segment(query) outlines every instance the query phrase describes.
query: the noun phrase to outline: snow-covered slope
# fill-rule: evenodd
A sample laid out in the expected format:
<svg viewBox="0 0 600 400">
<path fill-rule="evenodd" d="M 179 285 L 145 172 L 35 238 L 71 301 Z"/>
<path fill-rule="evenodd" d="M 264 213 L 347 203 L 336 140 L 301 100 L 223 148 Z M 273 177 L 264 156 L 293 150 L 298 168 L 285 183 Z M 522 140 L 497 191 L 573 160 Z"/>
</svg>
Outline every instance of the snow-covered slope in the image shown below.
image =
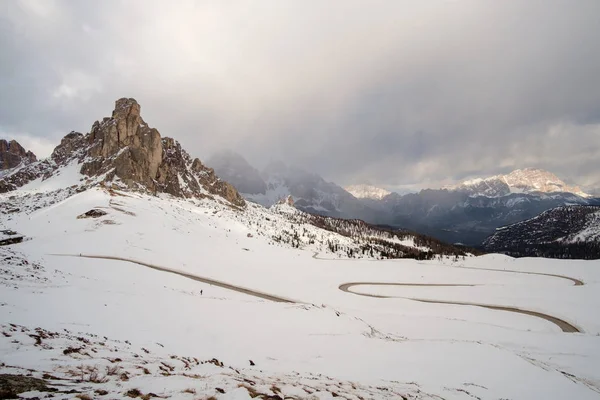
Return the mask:
<svg viewBox="0 0 600 400">
<path fill-rule="evenodd" d="M 6 397 L 71 399 L 107 398 L 236 399 L 437 399 L 562 398 L 595 399 L 600 392 L 600 325 L 596 310 L 600 297 L 599 263 L 557 260 L 516 260 L 503 256 L 471 257 L 461 249 L 405 232 L 391 232 L 356 221 L 307 214 L 285 202 L 267 209 L 257 204 L 236 202 L 236 193 L 198 161 L 194 161 L 171 139 L 142 144 L 153 135 L 147 126 L 138 127 L 135 107 L 123 118 L 107 118 L 93 128 L 94 135 L 68 134 L 49 161 L 35 164 L 45 171 L 8 182 L 0 196 L 0 228 L 26 237 L 23 242 L 0 248 L 0 385 Z M 125 148 L 110 140 L 112 133 L 141 131 Z M 428 260 L 379 260 L 410 255 Z M 81 145 L 86 137 L 97 146 L 95 151 Z"/>
<path fill-rule="evenodd" d="M 354 185 L 346 186 L 345 189 L 347 191 L 355 197 L 361 199 L 369 199 L 380 200 L 391 193 L 386 190 L 375 186 L 364 184 Z"/>
<path fill-rule="evenodd" d="M 532 168 L 517 169 L 506 175 L 499 175 L 487 178 L 478 178 L 462 182 L 461 184 L 454 186 L 448 187 L 448 189 L 462 191 L 474 196 L 479 196 L 498 197 L 507 195 L 511 193 L 556 193 L 558 192 L 575 194 L 582 197 L 589 197 L 589 195 L 583 192 L 579 187 L 568 185 L 554 174 L 544 170 Z"/>
<path fill-rule="evenodd" d="M 496 256 L 456 260 L 378 262 L 332 258 L 322 240 L 351 240 L 289 219 L 287 214 L 303 215 L 283 203 L 270 210 L 251 204 L 244 212 L 210 199 L 187 199 L 96 187 L 39 207 L 39 200 L 55 196 L 59 178 L 72 183 L 67 173 L 1 197 L 21 206 L 19 211 L 0 215 L 1 226 L 14 228 L 29 238 L 25 242 L 0 249 L 0 321 L 0 373 L 32 375 L 59 391 L 53 394 L 57 400 L 79 395 L 116 397 L 154 395 L 178 399 L 248 399 L 258 396 L 331 399 L 335 397 L 385 399 L 409 398 L 432 399 L 565 398 L 592 399 L 598 397 L 600 378 L 596 366 L 600 360 L 600 325 L 594 315 L 600 281 L 598 264 L 559 261 L 542 264 Z M 411 301 L 407 297 L 508 305 L 549 313 L 568 320 L 580 327 L 584 334 L 566 334 L 550 322 L 530 316 L 473 307 L 443 305 Z M 575 275 L 587 285 L 576 288 L 563 279 L 507 273 L 507 269 Z M 385 287 L 374 282 L 453 284 L 477 285 L 461 287 Z M 291 247 L 273 237 L 284 228 L 306 244 L 304 250 Z M 267 293 L 293 303 L 271 301 L 242 292 L 238 289 Z M 352 294 L 337 289 L 344 282 L 365 282 L 353 291 L 370 296 Z M 228 283 L 236 291 L 206 283 L 206 279 Z M 501 273 L 457 267 L 500 269 Z M 31 391 L 30 396 L 44 397 L 43 393 Z M 127 260 L 153 265 L 154 269 Z M 115 258 L 83 258 L 78 255 Z"/>
<path fill-rule="evenodd" d="M 540 256 L 564 258 L 573 258 L 596 259 L 600 258 L 600 206 L 566 206 L 550 209 L 531 219 L 498 229 L 496 233 L 485 240 L 483 244 L 486 250 L 506 252 L 515 256 Z"/>
</svg>

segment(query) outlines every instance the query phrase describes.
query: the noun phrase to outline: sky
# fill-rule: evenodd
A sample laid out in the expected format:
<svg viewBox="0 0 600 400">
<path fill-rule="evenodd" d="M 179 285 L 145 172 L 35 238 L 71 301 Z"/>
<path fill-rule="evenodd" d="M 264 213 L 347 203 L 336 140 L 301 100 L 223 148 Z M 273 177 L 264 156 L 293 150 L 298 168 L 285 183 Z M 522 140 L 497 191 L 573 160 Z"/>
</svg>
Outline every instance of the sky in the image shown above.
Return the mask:
<svg viewBox="0 0 600 400">
<path fill-rule="evenodd" d="M 519 167 L 545 168 L 571 183 L 600 188 L 600 0 L 468 0 L 410 1 L 300 0 L 128 1 L 18 0 L 0 1 L 0 138 L 15 139 L 40 156 L 47 156 L 68 131 L 89 132 L 93 122 L 111 114 L 116 98 L 133 97 L 141 104 L 143 119 L 163 135 L 177 138 L 192 155 L 205 159 L 222 148 L 237 151 L 258 168 L 277 159 L 306 168 L 342 185 L 368 182 L 389 188 L 437 187 L 464 179 L 508 172 Z"/>
</svg>

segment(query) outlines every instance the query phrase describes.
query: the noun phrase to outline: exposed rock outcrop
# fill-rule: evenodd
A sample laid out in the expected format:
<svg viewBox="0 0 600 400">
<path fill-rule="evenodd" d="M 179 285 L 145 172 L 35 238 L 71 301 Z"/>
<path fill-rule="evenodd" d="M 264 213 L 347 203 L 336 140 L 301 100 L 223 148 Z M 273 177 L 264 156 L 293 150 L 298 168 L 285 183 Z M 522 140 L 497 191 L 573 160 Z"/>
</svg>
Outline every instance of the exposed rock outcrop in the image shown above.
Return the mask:
<svg viewBox="0 0 600 400">
<path fill-rule="evenodd" d="M 0 170 L 12 169 L 22 164 L 28 164 L 37 161 L 35 154 L 23 148 L 17 141 L 13 140 L 9 142 L 1 138 L 0 143 Z"/>
<path fill-rule="evenodd" d="M 0 182 L 0 193 L 11 191 L 38 177 L 48 178 L 58 169 L 74 161 L 81 164 L 80 172 L 88 177 L 85 184 L 110 183 L 123 188 L 146 191 L 154 194 L 164 192 L 174 196 L 187 198 L 194 197 L 201 198 L 219 196 L 235 206 L 245 206 L 245 201 L 234 187 L 218 178 L 212 169 L 205 166 L 197 159 L 192 159 L 176 140 L 169 138 L 162 138 L 158 130 L 149 127 L 140 115 L 141 107 L 134 98 L 122 98 L 117 101 L 112 115 L 94 123 L 89 134 L 85 135 L 77 132 L 72 132 L 65 136 L 56 148 L 49 159 L 36 163 L 6 176 Z"/>
<path fill-rule="evenodd" d="M 285 204 L 289 206 L 294 207 L 294 200 L 292 196 L 290 195 L 289 195 L 285 198 L 281 198 L 278 202 L 277 204 L 281 204 L 281 205 Z"/>
</svg>

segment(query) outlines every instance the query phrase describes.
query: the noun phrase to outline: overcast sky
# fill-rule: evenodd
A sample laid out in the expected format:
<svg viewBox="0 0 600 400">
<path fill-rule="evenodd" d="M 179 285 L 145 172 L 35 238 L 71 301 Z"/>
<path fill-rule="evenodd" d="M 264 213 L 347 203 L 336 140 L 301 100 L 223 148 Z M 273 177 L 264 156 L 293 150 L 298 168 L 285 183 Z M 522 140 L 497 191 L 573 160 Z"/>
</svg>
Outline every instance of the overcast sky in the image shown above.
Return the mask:
<svg viewBox="0 0 600 400">
<path fill-rule="evenodd" d="M 216 150 L 226 148 L 238 151 L 257 167 L 275 158 L 307 168 L 341 184 L 369 182 L 390 188 L 406 186 L 437 186 L 465 178 L 500 173 L 523 167 L 542 167 L 573 183 L 600 186 L 600 0 L 352 1 L 285 0 L 211 1 L 97 1 L 0 1 L 0 137 L 16 139 L 44 157 L 71 129 L 87 133 L 94 121 L 110 114 L 118 97 L 135 97 L 142 106 L 142 117 L 163 135 L 177 138 L 191 154 L 205 160 Z"/>
</svg>

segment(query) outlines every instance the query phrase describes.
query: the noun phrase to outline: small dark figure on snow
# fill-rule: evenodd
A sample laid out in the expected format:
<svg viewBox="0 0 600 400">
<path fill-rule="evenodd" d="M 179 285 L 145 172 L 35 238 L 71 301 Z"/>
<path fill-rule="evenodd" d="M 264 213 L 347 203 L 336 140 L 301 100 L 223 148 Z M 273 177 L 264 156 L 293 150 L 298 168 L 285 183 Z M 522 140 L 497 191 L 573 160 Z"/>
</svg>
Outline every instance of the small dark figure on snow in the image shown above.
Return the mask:
<svg viewBox="0 0 600 400">
<path fill-rule="evenodd" d="M 203 295 L 203 290 L 202 291 L 201 289 L 200 294 Z"/>
</svg>

